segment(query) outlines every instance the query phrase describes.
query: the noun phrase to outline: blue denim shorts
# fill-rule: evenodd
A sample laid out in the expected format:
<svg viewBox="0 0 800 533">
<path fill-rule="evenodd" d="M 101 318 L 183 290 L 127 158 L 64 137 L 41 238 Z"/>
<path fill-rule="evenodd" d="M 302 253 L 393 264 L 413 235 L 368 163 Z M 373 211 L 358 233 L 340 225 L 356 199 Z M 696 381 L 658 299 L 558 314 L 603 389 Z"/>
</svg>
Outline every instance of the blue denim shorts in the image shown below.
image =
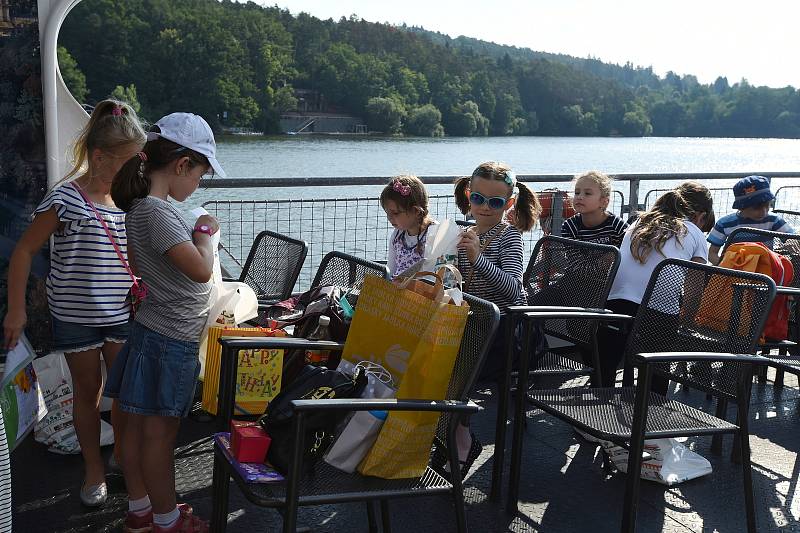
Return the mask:
<svg viewBox="0 0 800 533">
<path fill-rule="evenodd" d="M 200 369 L 200 363 L 198 357 L 199 343 L 177 340 L 158 333 L 136 322 L 133 322 L 129 339 L 118 355 L 113 366 L 109 372 L 104 392 L 105 396 L 118 399 L 119 408 L 124 411 L 142 415 L 180 417 L 187 416 L 191 408 L 196 384 Z"/>
<path fill-rule="evenodd" d="M 68 353 L 79 352 L 102 347 L 105 342 L 124 343 L 129 336 L 130 326 L 129 322 L 112 326 L 90 326 L 82 324 L 62 321 L 51 315 L 51 326 L 53 338 L 53 350 Z"/>
</svg>

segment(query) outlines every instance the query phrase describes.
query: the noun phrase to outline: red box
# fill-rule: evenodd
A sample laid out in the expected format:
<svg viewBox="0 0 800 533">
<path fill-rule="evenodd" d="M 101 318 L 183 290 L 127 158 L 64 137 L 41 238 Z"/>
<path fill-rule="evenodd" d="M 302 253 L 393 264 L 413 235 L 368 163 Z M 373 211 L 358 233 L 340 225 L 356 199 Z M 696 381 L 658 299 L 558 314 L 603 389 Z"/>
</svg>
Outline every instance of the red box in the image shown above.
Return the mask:
<svg viewBox="0 0 800 533">
<path fill-rule="evenodd" d="M 272 440 L 260 426 L 252 422 L 236 421 L 231 421 L 231 448 L 234 456 L 240 463 L 263 463 Z"/>
</svg>

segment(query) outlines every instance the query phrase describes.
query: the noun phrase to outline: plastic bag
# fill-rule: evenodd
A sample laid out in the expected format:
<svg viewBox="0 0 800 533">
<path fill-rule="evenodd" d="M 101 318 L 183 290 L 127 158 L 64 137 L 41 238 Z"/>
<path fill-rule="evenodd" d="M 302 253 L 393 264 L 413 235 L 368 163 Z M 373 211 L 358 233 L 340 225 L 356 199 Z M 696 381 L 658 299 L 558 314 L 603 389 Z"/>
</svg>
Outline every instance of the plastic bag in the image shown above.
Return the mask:
<svg viewBox="0 0 800 533">
<path fill-rule="evenodd" d="M 458 255 L 457 245 L 459 241 L 462 231 L 454 221 L 446 219 L 439 223 L 433 238 L 429 238 L 426 242 L 425 251 L 424 255 L 425 259 L 420 269 L 422 271 L 431 271 L 435 272 L 441 267 L 445 265 L 449 265 L 457 267 Z M 443 280 L 445 288 L 451 288 L 456 286 L 456 281 L 447 274 Z"/>
<path fill-rule="evenodd" d="M 641 471 L 641 479 L 655 481 L 670 486 L 712 473 L 712 467 L 708 460 L 689 449 L 675 438 L 668 439 L 654 439 L 646 440 L 644 444 L 644 451 L 650 454 L 651 458 L 642 462 Z M 602 445 L 619 472 L 627 473 L 628 461 L 629 454 L 627 450 L 608 441 L 603 441 Z"/>
<path fill-rule="evenodd" d="M 325 462 L 347 473 L 354 473 L 358 465 L 367 454 L 377 438 L 384 421 L 387 417 L 387 411 L 357 411 L 345 422 L 337 438 L 324 457 Z M 382 399 L 391 398 L 396 395 L 396 390 L 392 386 L 392 379 L 390 374 L 378 364 L 363 362 L 357 365 L 343 359 L 336 369 L 348 375 L 354 375 L 356 365 L 364 367 L 368 382 L 360 397 L 364 399 Z"/>
<path fill-rule="evenodd" d="M 33 360 L 33 365 L 37 375 L 47 409 L 47 415 L 35 425 L 34 437 L 36 441 L 48 446 L 48 451 L 60 454 L 76 454 L 81 452 L 73 424 L 73 392 L 70 372 L 62 353 L 52 353 L 47 356 Z M 101 418 L 100 446 L 106 446 L 114 443 L 113 427 Z"/>
</svg>

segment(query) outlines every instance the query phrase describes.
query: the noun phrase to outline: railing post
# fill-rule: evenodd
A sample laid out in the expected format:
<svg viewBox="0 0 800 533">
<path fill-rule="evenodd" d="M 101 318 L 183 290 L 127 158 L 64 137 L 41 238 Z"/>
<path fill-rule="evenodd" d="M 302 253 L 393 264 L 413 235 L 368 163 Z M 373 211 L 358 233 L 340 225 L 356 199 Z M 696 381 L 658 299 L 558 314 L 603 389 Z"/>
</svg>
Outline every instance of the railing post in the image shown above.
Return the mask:
<svg viewBox="0 0 800 533">
<path fill-rule="evenodd" d="M 553 193 L 551 205 L 551 225 L 550 229 L 551 235 L 561 236 L 561 228 L 563 221 L 564 198 L 558 191 Z"/>
<path fill-rule="evenodd" d="M 629 218 L 638 211 L 643 210 L 644 206 L 639 204 L 638 199 L 639 193 L 640 179 L 637 177 L 631 177 L 629 183 L 629 201 L 628 205 L 623 207 L 623 212 L 627 212 Z"/>
</svg>

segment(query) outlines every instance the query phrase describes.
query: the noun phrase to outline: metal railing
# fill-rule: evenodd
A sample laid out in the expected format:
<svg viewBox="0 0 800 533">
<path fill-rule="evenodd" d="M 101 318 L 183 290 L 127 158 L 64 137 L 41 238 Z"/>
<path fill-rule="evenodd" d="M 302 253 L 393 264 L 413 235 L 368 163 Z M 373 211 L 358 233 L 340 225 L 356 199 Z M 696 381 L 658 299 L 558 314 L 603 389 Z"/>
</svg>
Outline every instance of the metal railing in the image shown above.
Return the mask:
<svg viewBox="0 0 800 533">
<path fill-rule="evenodd" d="M 207 201 L 202 206 L 219 220 L 222 232 L 222 262 L 225 269 L 232 274 L 238 273 L 257 234 L 267 228 L 307 242 L 310 250 L 295 290 L 306 290 L 322 257 L 331 250 L 339 250 L 374 261 L 385 261 L 391 228 L 376 196 L 353 197 L 273 200 L 247 199 L 223 201 L 219 200 Z M 614 192 L 609 210 L 624 217 L 631 211 L 647 209 L 664 189 L 665 182 L 698 179 L 705 182 L 712 180 L 735 180 L 751 173 L 656 174 L 617 175 Z M 200 183 L 203 188 L 253 188 L 337 186 L 350 187 L 386 184 L 388 177 L 319 177 L 304 178 L 213 179 Z M 800 186 L 788 185 L 788 179 L 799 177 L 800 173 L 762 173 L 787 184 L 776 189 L 776 206 L 791 209 L 800 207 Z M 518 175 L 518 179 L 533 187 L 541 198 L 547 194 L 547 187 L 555 185 L 563 191 L 570 188 L 571 175 Z M 429 197 L 429 210 L 433 219 L 465 219 L 458 210 L 452 195 L 434 195 Z M 733 199 L 732 191 L 729 187 L 711 187 L 717 217 L 730 212 Z M 569 213 L 560 208 L 561 196 L 551 194 L 552 217 L 545 226 L 560 228 L 564 215 Z M 538 226 L 524 237 L 526 254 L 530 254 L 536 241 L 542 236 L 542 226 Z M 456 176 L 420 177 L 428 185 L 452 184 Z M 649 189 L 645 194 L 643 203 L 639 203 L 640 191 L 651 183 L 662 187 Z"/>
</svg>

